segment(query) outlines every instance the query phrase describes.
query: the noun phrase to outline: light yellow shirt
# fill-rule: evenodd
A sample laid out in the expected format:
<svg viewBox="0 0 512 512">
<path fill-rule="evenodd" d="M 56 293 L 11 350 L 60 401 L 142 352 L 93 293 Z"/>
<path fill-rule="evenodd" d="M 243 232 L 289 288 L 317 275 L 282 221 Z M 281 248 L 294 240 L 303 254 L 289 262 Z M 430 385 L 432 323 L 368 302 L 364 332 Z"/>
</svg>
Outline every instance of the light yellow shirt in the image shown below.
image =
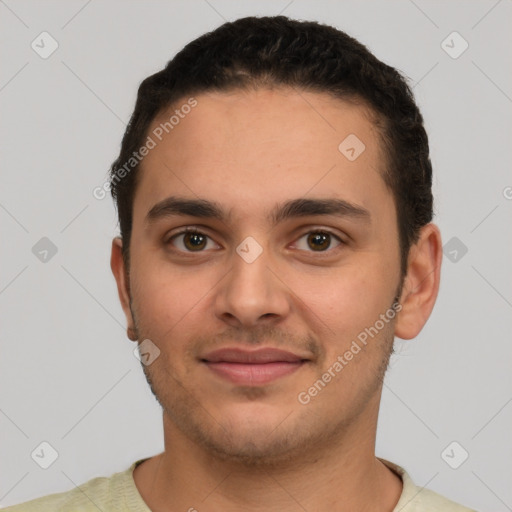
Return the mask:
<svg viewBox="0 0 512 512">
<path fill-rule="evenodd" d="M 103 477 L 95 478 L 70 491 L 46 496 L 18 505 L 5 508 L 3 512 L 99 512 L 151 512 L 138 491 L 133 478 L 133 472 L 136 466 L 147 459 L 142 459 L 135 462 L 125 471 L 117 473 L 109 477 Z M 417 487 L 404 469 L 386 460 L 379 459 L 402 478 L 403 490 L 399 500 L 393 512 L 476 512 L 453 502 L 434 492 L 424 488 Z"/>
</svg>

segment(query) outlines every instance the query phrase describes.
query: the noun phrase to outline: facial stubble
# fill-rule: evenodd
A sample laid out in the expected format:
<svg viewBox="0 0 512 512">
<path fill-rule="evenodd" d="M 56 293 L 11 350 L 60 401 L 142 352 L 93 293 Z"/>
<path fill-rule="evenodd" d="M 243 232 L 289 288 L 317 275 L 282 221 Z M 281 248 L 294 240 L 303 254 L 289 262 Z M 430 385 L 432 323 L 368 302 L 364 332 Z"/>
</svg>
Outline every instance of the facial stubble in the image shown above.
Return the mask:
<svg viewBox="0 0 512 512">
<path fill-rule="evenodd" d="M 272 425 L 245 425 L 242 430 L 240 425 L 222 419 L 206 400 L 201 400 L 200 391 L 190 379 L 180 377 L 168 357 L 159 357 L 150 365 L 141 364 L 150 389 L 162 408 L 167 420 L 183 435 L 217 459 L 240 464 L 247 467 L 270 468 L 317 458 L 321 450 L 339 443 L 371 402 L 380 397 L 383 381 L 393 349 L 394 331 L 394 321 L 390 321 L 372 342 L 378 344 L 379 356 L 365 383 L 358 391 L 356 399 L 348 410 L 340 403 L 332 403 L 331 407 L 339 406 L 339 414 L 335 415 L 336 421 L 326 421 L 325 415 L 318 414 L 319 409 L 313 404 L 306 406 L 297 404 L 296 396 L 299 390 L 288 398 Z M 138 319 L 132 300 L 130 304 L 136 339 L 141 340 L 147 339 Z M 323 350 L 309 337 L 296 345 L 306 344 L 319 353 Z M 252 391 L 252 396 L 246 395 L 247 400 L 258 400 L 258 393 L 263 400 L 267 391 L 257 389 Z M 258 339 L 273 340 L 274 336 L 259 335 L 250 337 L 256 344 Z M 325 371 L 324 364 L 318 369 L 318 379 Z M 166 339 L 163 344 L 170 344 L 172 340 Z M 319 396 L 316 403 L 323 399 Z"/>
</svg>

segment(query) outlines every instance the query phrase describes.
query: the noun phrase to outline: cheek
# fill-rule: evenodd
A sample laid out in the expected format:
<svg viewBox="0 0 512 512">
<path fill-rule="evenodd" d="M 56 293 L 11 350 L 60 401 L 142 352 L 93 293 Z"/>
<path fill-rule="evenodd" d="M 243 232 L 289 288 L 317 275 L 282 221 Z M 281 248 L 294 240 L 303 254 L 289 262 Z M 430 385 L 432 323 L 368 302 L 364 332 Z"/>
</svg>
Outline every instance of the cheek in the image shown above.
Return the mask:
<svg viewBox="0 0 512 512">
<path fill-rule="evenodd" d="M 214 286 L 192 273 L 172 272 L 164 265 L 153 262 L 146 266 L 140 266 L 141 271 L 132 275 L 133 289 L 133 300 L 139 328 L 148 338 L 152 336 L 157 340 L 175 336 L 174 328 L 179 326 L 179 337 L 186 336 L 187 326 L 194 315 L 194 310 L 204 307 L 204 301 L 210 300 L 206 292 Z"/>
<path fill-rule="evenodd" d="M 365 264 L 361 263 L 360 265 L 351 265 L 343 268 L 331 269 L 324 274 L 302 274 L 295 279 L 295 284 L 290 286 L 305 306 L 320 319 L 333 331 L 344 330 L 351 327 L 364 326 L 365 322 L 370 320 L 374 321 L 391 304 L 393 289 L 393 282 L 383 269 L 378 269 L 378 265 Z"/>
</svg>

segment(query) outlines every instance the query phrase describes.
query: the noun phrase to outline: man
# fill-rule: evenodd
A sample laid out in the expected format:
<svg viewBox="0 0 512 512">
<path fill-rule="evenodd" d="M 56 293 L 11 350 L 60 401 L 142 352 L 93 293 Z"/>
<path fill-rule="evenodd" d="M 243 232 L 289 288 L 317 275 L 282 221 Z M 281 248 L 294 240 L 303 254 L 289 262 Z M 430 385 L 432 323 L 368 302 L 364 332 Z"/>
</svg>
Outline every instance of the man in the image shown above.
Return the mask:
<svg viewBox="0 0 512 512">
<path fill-rule="evenodd" d="M 232 511 L 236 510 L 457 511 L 469 510 L 425 489 L 417 488 L 403 468 L 375 457 L 375 437 L 383 380 L 396 336 L 409 340 L 419 333 L 431 313 L 438 292 L 442 251 L 439 229 L 432 223 L 431 163 L 422 117 L 403 78 L 351 37 L 327 25 L 276 18 L 241 18 L 191 42 L 160 72 L 146 79 L 140 87 L 136 106 L 111 173 L 112 192 L 118 207 L 121 236 L 113 241 L 111 263 L 131 340 L 138 342 L 146 378 L 163 409 L 165 451 L 111 477 L 95 479 L 70 492 L 42 498 L 8 510 Z"/>
</svg>

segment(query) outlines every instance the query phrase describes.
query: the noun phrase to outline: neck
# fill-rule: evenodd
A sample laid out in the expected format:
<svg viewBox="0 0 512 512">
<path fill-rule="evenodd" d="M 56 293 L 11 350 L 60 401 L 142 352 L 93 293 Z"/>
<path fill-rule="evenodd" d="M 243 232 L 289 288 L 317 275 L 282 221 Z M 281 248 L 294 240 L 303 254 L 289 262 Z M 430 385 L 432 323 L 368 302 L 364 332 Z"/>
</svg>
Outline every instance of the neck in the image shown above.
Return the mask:
<svg viewBox="0 0 512 512">
<path fill-rule="evenodd" d="M 398 501 L 402 490 L 402 480 L 375 457 L 375 437 L 378 409 L 377 405 L 373 414 L 357 420 L 334 439 L 324 440 L 321 444 L 302 451 L 300 456 L 272 466 L 258 465 L 248 466 L 238 462 L 220 459 L 182 433 L 164 413 L 165 451 L 138 466 L 134 473 L 135 482 L 144 500 L 152 511 L 201 510 L 232 512 L 242 509 L 255 512 L 264 511 L 310 510 L 369 511 L 391 512 Z"/>
</svg>

